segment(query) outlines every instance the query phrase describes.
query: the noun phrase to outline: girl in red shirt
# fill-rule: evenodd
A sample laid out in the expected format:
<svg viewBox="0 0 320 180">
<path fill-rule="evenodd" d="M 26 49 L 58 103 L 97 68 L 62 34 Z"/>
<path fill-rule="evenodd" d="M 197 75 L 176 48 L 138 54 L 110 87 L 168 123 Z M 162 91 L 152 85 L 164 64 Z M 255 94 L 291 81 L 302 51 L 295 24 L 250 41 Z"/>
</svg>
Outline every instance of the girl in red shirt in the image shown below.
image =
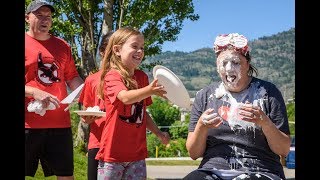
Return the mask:
<svg viewBox="0 0 320 180">
<path fill-rule="evenodd" d="M 147 156 L 146 133 L 146 127 L 153 132 L 161 139 L 164 144 L 168 144 L 169 137 L 168 133 L 161 132 L 146 111 L 146 107 L 152 103 L 151 95 L 157 95 L 163 97 L 166 92 L 163 86 L 159 85 L 156 79 L 149 84 L 147 75 L 142 71 L 137 69 L 141 62 L 144 56 L 144 38 L 141 32 L 133 28 L 126 27 L 119 29 L 113 33 L 106 48 L 102 66 L 102 73 L 99 88 L 99 95 L 104 101 L 106 112 L 106 119 L 101 138 L 100 147 L 95 159 L 99 160 L 98 171 L 98 180 L 107 178 L 118 179 L 146 179 L 146 168 L 145 159 Z"/>
</svg>

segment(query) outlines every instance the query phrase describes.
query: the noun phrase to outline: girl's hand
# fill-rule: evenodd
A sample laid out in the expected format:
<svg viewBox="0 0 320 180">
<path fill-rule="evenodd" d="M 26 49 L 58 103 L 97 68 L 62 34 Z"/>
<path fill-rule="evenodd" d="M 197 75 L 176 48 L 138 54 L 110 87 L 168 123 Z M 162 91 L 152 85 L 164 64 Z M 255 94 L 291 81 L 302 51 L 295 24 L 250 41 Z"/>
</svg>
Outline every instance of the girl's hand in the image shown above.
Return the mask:
<svg viewBox="0 0 320 180">
<path fill-rule="evenodd" d="M 167 99 L 164 95 L 167 93 L 162 85 L 158 84 L 158 79 L 155 79 L 148 85 L 151 92 L 151 94 L 163 97 L 163 98 Z"/>
<path fill-rule="evenodd" d="M 170 136 L 168 132 L 162 132 L 157 135 L 157 136 L 160 140 L 162 144 L 166 144 L 165 145 L 169 143 L 170 139 Z"/>
</svg>

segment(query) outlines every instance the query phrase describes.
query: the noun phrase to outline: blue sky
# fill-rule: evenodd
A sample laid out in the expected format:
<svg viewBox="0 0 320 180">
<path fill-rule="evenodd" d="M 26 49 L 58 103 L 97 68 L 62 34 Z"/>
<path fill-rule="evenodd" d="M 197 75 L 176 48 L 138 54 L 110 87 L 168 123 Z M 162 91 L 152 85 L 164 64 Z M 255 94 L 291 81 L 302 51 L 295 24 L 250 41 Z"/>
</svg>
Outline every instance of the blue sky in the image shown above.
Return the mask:
<svg viewBox="0 0 320 180">
<path fill-rule="evenodd" d="M 169 51 L 180 51 L 189 52 L 206 47 L 211 47 L 216 36 L 220 34 L 237 32 L 244 35 L 250 40 L 256 39 L 260 37 L 273 35 L 283 31 L 289 30 L 290 28 L 295 27 L 295 0 L 193 0 L 195 13 L 197 13 L 200 17 L 198 21 L 185 20 L 177 41 L 173 42 L 165 42 L 162 48 L 162 52 Z"/>
</svg>

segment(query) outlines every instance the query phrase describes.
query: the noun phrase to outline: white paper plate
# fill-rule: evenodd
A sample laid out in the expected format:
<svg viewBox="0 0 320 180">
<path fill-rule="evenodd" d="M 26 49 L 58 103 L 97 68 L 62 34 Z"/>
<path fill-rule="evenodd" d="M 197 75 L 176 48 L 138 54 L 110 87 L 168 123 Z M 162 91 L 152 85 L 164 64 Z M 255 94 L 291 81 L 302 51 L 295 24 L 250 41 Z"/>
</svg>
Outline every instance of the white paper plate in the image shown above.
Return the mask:
<svg viewBox="0 0 320 180">
<path fill-rule="evenodd" d="M 65 98 L 59 103 L 65 104 L 69 104 L 72 103 L 74 99 L 78 96 L 84 85 L 84 83 L 83 83 L 79 86 L 73 91 Z"/>
<path fill-rule="evenodd" d="M 91 111 L 79 110 L 75 110 L 74 112 L 81 116 L 100 116 L 104 117 L 106 116 L 106 112 Z"/>
<path fill-rule="evenodd" d="M 170 101 L 174 104 L 178 106 L 183 108 L 190 109 L 190 97 L 185 87 L 181 81 L 172 71 L 165 67 L 160 65 L 156 65 L 153 69 L 153 77 L 154 79 L 158 79 L 158 83 L 164 86 L 164 88 L 167 92 L 167 94 L 165 95 L 168 99 Z"/>
</svg>

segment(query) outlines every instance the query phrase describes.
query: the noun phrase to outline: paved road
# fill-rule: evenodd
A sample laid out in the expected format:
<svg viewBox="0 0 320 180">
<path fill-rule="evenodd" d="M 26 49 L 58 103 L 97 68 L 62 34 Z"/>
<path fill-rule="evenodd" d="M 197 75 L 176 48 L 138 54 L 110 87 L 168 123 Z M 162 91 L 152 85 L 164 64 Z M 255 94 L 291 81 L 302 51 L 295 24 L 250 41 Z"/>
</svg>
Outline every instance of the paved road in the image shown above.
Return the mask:
<svg viewBox="0 0 320 180">
<path fill-rule="evenodd" d="M 197 166 L 155 166 L 147 165 L 147 175 L 148 179 L 157 180 L 176 180 L 181 179 L 188 174 L 188 173 L 197 168 Z M 287 169 L 285 166 L 284 169 L 287 180 L 295 180 L 295 169 Z"/>
</svg>

